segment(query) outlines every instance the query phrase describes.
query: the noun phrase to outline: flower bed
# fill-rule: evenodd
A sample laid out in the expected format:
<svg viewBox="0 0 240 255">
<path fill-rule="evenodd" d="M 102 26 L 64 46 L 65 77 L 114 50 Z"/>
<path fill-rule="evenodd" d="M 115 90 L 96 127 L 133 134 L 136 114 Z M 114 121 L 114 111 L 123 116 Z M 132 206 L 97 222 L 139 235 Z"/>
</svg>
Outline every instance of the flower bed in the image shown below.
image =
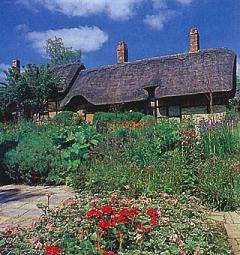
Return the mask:
<svg viewBox="0 0 240 255">
<path fill-rule="evenodd" d="M 7 227 L 0 242 L 0 250 L 5 254 L 21 254 L 28 255 L 33 254 L 52 255 L 65 254 L 72 255 L 76 254 L 87 255 L 93 255 L 97 254 L 106 255 L 120 255 L 127 254 L 131 255 L 160 254 L 178 254 L 182 255 L 189 254 L 219 254 L 223 255 L 231 252 L 224 229 L 219 225 L 214 224 L 206 219 L 206 215 L 207 211 L 201 205 L 197 199 L 183 194 L 179 197 L 173 197 L 165 193 L 157 194 L 152 197 L 142 197 L 130 199 L 116 192 L 109 194 L 89 196 L 85 193 L 81 193 L 77 198 L 65 201 L 59 208 L 50 208 L 47 213 L 43 216 L 28 229 L 22 229 L 14 227 Z"/>
</svg>

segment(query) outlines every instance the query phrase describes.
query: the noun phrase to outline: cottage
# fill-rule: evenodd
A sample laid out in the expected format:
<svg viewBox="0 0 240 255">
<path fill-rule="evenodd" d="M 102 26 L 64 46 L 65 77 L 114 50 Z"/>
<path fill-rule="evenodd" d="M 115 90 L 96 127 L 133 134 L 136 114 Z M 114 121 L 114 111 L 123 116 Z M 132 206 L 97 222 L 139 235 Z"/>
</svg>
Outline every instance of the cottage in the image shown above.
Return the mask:
<svg viewBox="0 0 240 255">
<path fill-rule="evenodd" d="M 173 117 L 184 118 L 192 115 L 195 117 L 205 117 L 209 114 L 215 114 L 215 116 L 222 116 L 226 111 L 226 107 L 229 99 L 235 96 L 236 88 L 236 56 L 231 50 L 223 48 L 201 50 L 199 46 L 199 34 L 197 29 L 192 29 L 190 33 L 190 48 L 189 52 L 165 56 L 149 58 L 130 62 L 128 60 L 128 49 L 125 42 L 118 43 L 117 54 L 118 63 L 93 69 L 86 69 L 81 63 L 76 63 L 63 66 L 59 66 L 55 68 L 55 73 L 62 77 L 62 81 L 58 96 L 50 106 L 50 115 L 54 115 L 55 113 L 64 109 L 84 113 L 87 118 L 96 112 L 103 111 L 111 111 L 115 110 L 122 111 L 139 111 L 156 116 L 156 118 L 165 117 Z"/>
</svg>

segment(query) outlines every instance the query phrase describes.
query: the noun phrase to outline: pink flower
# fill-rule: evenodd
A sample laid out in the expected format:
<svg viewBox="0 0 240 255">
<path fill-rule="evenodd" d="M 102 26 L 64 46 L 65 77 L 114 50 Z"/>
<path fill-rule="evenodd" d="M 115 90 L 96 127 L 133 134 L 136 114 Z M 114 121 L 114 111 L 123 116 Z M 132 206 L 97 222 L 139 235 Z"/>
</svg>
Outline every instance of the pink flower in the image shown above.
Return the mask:
<svg viewBox="0 0 240 255">
<path fill-rule="evenodd" d="M 51 232 L 53 231 L 55 226 L 54 225 L 53 223 L 49 223 L 45 226 L 45 230 Z"/>
<path fill-rule="evenodd" d="M 35 221 L 34 219 L 32 222 L 32 227 L 35 227 L 37 223 L 36 219 Z"/>
<path fill-rule="evenodd" d="M 43 246 L 41 242 L 37 242 L 35 245 L 35 248 L 38 249 L 42 249 Z"/>
<path fill-rule="evenodd" d="M 30 241 L 32 244 L 36 244 L 39 240 L 39 238 L 34 237 L 30 239 Z"/>
<path fill-rule="evenodd" d="M 110 251 L 108 252 L 100 254 L 103 255 L 118 255 L 114 253 L 115 252 Z"/>
<path fill-rule="evenodd" d="M 131 199 L 123 199 L 120 201 L 124 204 L 129 205 L 129 206 L 133 204 L 133 200 Z"/>
<path fill-rule="evenodd" d="M 171 242 L 175 243 L 179 242 L 180 239 L 179 239 L 178 235 L 174 234 L 170 236 L 169 239 Z"/>
<path fill-rule="evenodd" d="M 179 246 L 181 248 L 183 247 L 187 244 L 185 243 L 181 240 L 180 239 Z"/>
<path fill-rule="evenodd" d="M 81 218 L 77 217 L 75 219 L 74 217 L 74 222 L 79 223 L 81 222 Z"/>
<path fill-rule="evenodd" d="M 149 199 L 147 198 L 143 200 L 144 205 L 145 204 L 148 204 L 149 203 Z"/>
<path fill-rule="evenodd" d="M 89 203 L 93 205 L 98 204 L 99 203 L 99 199 L 98 199 L 94 197 L 89 197 Z"/>
<path fill-rule="evenodd" d="M 126 185 L 123 187 L 127 190 L 131 189 L 130 188 L 130 185 Z"/>
<path fill-rule="evenodd" d="M 74 200 L 70 200 L 69 199 L 68 204 L 72 205 L 76 204 L 76 201 Z"/>
<path fill-rule="evenodd" d="M 181 250 L 179 251 L 180 255 L 186 255 L 188 253 L 185 251 Z"/>
<path fill-rule="evenodd" d="M 168 224 L 169 222 L 169 218 L 162 218 L 161 221 L 162 224 Z"/>
<path fill-rule="evenodd" d="M 203 254 L 204 252 L 204 251 L 200 249 L 196 249 L 194 253 L 195 254 Z"/>
<path fill-rule="evenodd" d="M 52 211 L 54 213 L 58 213 L 60 210 L 60 208 L 56 207 L 57 208 L 53 208 Z"/>
<path fill-rule="evenodd" d="M 171 202 L 174 206 L 178 204 L 178 199 L 172 199 Z"/>
<path fill-rule="evenodd" d="M 201 224 L 203 223 L 202 219 L 198 219 L 197 218 L 196 223 Z"/>
<path fill-rule="evenodd" d="M 10 226 L 6 226 L 5 229 L 5 234 L 7 235 L 14 236 L 22 231 L 17 227 Z"/>
<path fill-rule="evenodd" d="M 161 197 L 164 198 L 170 198 L 170 195 L 167 193 L 161 193 Z"/>
<path fill-rule="evenodd" d="M 134 240 L 138 241 L 142 239 L 143 237 L 143 235 L 141 234 L 137 234 L 134 239 Z"/>
</svg>

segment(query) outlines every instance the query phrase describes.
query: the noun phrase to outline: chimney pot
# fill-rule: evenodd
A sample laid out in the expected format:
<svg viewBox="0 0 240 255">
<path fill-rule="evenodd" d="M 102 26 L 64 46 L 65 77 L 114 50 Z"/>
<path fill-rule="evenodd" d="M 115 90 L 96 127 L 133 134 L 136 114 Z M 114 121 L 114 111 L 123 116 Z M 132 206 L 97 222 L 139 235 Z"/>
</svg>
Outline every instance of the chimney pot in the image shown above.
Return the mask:
<svg viewBox="0 0 240 255">
<path fill-rule="evenodd" d="M 190 34 L 190 52 L 198 52 L 200 49 L 199 37 L 199 33 L 197 29 L 198 28 L 192 28 Z"/>
<path fill-rule="evenodd" d="M 117 55 L 118 63 L 123 63 L 128 62 L 128 49 L 126 43 L 123 41 L 119 43 L 118 46 L 117 51 Z"/>
</svg>

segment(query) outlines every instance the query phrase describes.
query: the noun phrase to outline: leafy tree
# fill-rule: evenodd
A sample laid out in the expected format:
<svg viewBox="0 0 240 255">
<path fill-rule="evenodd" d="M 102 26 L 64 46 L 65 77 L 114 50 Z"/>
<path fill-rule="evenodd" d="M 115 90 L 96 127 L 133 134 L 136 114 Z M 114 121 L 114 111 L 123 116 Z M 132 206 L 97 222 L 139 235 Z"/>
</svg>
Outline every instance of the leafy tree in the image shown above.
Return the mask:
<svg viewBox="0 0 240 255">
<path fill-rule="evenodd" d="M 72 50 L 72 48 L 71 47 L 67 47 L 65 46 L 62 38 L 61 38 L 56 37 L 52 39 L 50 37 L 46 42 L 45 50 L 50 59 L 51 65 L 56 66 L 56 65 L 67 64 L 81 61 L 81 50 Z"/>
<path fill-rule="evenodd" d="M 53 77 L 52 73 L 52 69 L 47 65 L 35 66 L 37 65 L 27 65 L 24 72 L 22 73 L 15 69 L 11 68 L 6 72 L 7 76 L 6 82 L 9 84 L 0 90 L 0 100 L 1 110 L 10 111 L 18 111 L 20 116 L 29 117 L 36 113 L 42 113 L 47 109 L 48 103 L 48 99 L 52 98 L 57 91 L 57 85 L 60 81 L 59 77 Z"/>
</svg>

